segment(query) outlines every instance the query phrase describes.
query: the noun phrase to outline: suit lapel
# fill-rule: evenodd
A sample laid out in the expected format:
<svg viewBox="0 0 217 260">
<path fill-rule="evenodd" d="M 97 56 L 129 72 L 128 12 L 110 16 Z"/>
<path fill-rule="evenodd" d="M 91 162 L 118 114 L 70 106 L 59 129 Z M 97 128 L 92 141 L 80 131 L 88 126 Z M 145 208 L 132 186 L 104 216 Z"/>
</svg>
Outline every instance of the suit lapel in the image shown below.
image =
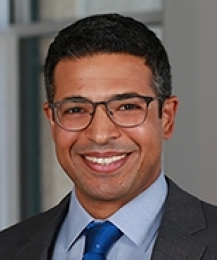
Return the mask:
<svg viewBox="0 0 217 260">
<path fill-rule="evenodd" d="M 193 236 L 195 235 L 193 234 L 206 228 L 206 223 L 204 215 L 202 210 L 201 205 L 199 200 L 191 196 L 177 187 L 173 182 L 168 179 L 169 188 L 165 211 L 164 216 L 162 220 L 162 224 L 160 228 L 158 237 L 156 241 L 155 246 L 153 251 L 152 260 L 160 260 L 164 259 L 171 260 L 182 260 L 186 259 L 197 260 L 201 259 L 206 249 L 206 245 Z"/>
<path fill-rule="evenodd" d="M 183 230 L 175 224 L 169 220 L 168 222 L 164 221 L 164 222 L 155 245 L 153 255 L 151 259 L 154 260 L 160 260 L 164 259 L 171 260 L 182 260 L 186 259 L 197 260 L 201 259 L 206 249 L 206 245 L 199 241 L 189 234 L 188 234 Z"/>
<path fill-rule="evenodd" d="M 20 249 L 14 257 L 14 259 L 30 260 L 46 260 L 50 259 L 54 241 L 58 232 L 60 226 L 67 212 L 69 203 L 69 194 L 58 206 L 52 209 L 48 212 L 41 214 L 41 219 L 40 223 L 34 226 L 30 232 L 28 229 L 28 236 L 26 236 L 26 242 L 24 246 Z"/>
</svg>

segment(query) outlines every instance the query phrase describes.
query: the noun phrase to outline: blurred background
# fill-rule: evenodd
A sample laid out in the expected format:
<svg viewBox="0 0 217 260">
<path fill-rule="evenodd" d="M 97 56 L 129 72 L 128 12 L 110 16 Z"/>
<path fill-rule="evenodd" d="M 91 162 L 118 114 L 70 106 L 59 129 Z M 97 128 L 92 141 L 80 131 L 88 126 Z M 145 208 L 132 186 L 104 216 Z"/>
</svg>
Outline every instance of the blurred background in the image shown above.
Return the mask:
<svg viewBox="0 0 217 260">
<path fill-rule="evenodd" d="M 0 229 L 4 228 L 54 205 L 72 188 L 72 184 L 60 168 L 56 161 L 54 149 L 49 131 L 49 127 L 42 113 L 42 105 L 45 100 L 43 77 L 42 73 L 44 60 L 48 46 L 57 31 L 79 18 L 95 13 L 116 12 L 132 16 L 148 25 L 162 40 L 168 52 L 172 66 L 174 93 L 180 98 L 180 104 L 174 137 L 165 143 L 163 158 L 163 166 L 166 174 L 178 183 L 184 189 L 206 201 L 217 204 L 217 85 L 216 81 L 217 71 L 217 0 L 209 0 L 108 0 L 1 0 L 0 5 Z"/>
</svg>

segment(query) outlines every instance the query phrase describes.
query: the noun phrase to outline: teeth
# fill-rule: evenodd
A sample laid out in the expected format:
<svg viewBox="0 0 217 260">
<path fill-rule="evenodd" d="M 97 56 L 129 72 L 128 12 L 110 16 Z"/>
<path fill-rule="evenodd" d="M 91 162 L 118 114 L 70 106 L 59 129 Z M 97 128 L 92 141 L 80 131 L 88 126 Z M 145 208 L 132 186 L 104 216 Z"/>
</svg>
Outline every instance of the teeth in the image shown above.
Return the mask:
<svg viewBox="0 0 217 260">
<path fill-rule="evenodd" d="M 105 165 L 107 165 L 118 161 L 119 160 L 123 159 L 126 155 L 126 154 L 118 156 L 106 157 L 97 157 L 85 156 L 85 158 L 89 161 L 93 162 L 94 163 Z"/>
</svg>

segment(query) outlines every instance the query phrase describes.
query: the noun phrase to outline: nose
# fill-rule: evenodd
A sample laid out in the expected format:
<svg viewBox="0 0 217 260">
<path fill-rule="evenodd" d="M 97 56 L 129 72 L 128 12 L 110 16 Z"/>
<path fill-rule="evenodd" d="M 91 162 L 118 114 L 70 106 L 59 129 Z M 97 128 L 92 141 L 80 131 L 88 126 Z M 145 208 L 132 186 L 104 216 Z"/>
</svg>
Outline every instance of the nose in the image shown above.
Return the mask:
<svg viewBox="0 0 217 260">
<path fill-rule="evenodd" d="M 96 110 L 94 116 L 91 123 L 85 130 L 85 136 L 90 140 L 100 145 L 103 145 L 109 143 L 109 141 L 116 139 L 120 137 L 120 128 L 111 121 L 106 112 L 106 108 L 101 105 L 96 108 Z"/>
</svg>

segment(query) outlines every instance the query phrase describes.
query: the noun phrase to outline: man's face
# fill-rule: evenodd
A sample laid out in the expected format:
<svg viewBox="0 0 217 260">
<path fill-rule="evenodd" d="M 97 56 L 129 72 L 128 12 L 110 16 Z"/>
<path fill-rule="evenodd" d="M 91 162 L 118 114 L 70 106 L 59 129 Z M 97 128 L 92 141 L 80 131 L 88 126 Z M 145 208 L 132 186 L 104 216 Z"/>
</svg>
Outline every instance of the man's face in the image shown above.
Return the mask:
<svg viewBox="0 0 217 260">
<path fill-rule="evenodd" d="M 99 218 L 107 217 L 136 196 L 152 184 L 158 176 L 161 170 L 161 156 L 163 139 L 169 138 L 172 133 L 177 103 L 176 96 L 166 100 L 164 105 L 162 118 L 159 118 L 158 107 L 159 105 L 157 99 L 150 104 L 147 118 L 141 125 L 130 128 L 124 128 L 116 125 L 108 118 L 103 105 L 98 106 L 92 122 L 87 129 L 76 132 L 68 132 L 59 127 L 55 121 L 53 121 L 52 112 L 45 103 L 44 109 L 50 122 L 52 133 L 58 159 L 62 167 L 75 184 L 75 188 L 78 199 L 85 209 L 91 214 Z M 137 93 L 144 96 L 155 96 L 155 94 L 150 86 L 152 73 L 141 58 L 126 54 L 101 54 L 90 57 L 86 57 L 76 60 L 69 59 L 60 61 L 57 65 L 54 72 L 55 92 L 54 101 L 60 101 L 68 97 L 75 97 L 79 96 L 84 97 L 94 102 L 107 100 L 117 94 L 132 93 Z M 107 158 L 107 164 L 102 160 Z"/>
</svg>

